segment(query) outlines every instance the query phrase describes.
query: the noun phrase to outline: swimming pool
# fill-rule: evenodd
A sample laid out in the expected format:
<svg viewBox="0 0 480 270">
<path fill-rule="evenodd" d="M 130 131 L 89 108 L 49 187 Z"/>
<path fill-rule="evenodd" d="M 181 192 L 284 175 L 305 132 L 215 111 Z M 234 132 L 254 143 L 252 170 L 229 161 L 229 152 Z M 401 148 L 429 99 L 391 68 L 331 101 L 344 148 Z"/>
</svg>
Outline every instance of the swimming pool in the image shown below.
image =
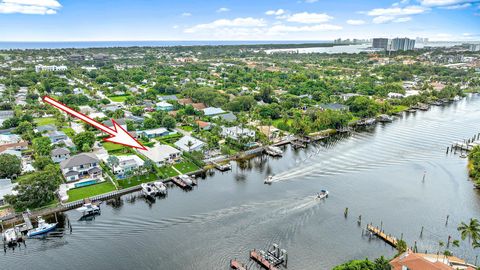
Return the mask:
<svg viewBox="0 0 480 270">
<path fill-rule="evenodd" d="M 75 186 L 75 188 L 83 187 L 95 184 L 97 183 L 97 180 L 92 180 L 88 181 L 77 183 L 73 186 Z"/>
</svg>

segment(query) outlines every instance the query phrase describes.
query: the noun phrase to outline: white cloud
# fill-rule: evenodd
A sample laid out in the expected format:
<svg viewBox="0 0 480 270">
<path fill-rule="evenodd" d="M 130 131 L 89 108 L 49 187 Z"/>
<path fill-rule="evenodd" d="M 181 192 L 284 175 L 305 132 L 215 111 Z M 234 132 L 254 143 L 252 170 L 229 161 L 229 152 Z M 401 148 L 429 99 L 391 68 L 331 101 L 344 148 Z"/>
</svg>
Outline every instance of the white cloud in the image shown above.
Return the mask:
<svg viewBox="0 0 480 270">
<path fill-rule="evenodd" d="M 186 17 L 192 16 L 193 15 L 189 12 L 185 12 L 181 14 L 181 16 Z"/>
<path fill-rule="evenodd" d="M 291 15 L 286 18 L 287 21 L 292 22 L 308 24 L 323 23 L 331 20 L 333 17 L 325 13 L 313 13 L 304 12 L 300 13 L 296 13 Z"/>
<path fill-rule="evenodd" d="M 465 9 L 470 7 L 473 5 L 470 3 L 465 3 L 461 4 L 453 5 L 441 7 L 439 8 L 453 10 L 461 9 Z"/>
<path fill-rule="evenodd" d="M 448 6 L 462 4 L 476 2 L 478 2 L 478 0 L 420 0 L 420 3 L 425 6 L 431 7 Z"/>
<path fill-rule="evenodd" d="M 285 10 L 281 9 L 276 9 L 278 10 L 270 10 L 264 13 L 267 15 L 271 15 L 269 16 L 274 15 L 279 16 L 285 14 Z"/>
<path fill-rule="evenodd" d="M 225 7 L 220 7 L 222 8 L 217 9 L 216 13 L 217 11 L 217 13 L 226 12 L 230 11 L 230 9 Z"/>
<path fill-rule="evenodd" d="M 200 32 L 205 30 L 209 30 L 222 28 L 235 27 L 247 28 L 256 27 L 262 27 L 267 25 L 264 19 L 260 19 L 249 17 L 244 18 L 236 18 L 231 20 L 227 19 L 222 19 L 216 20 L 210 23 L 203 24 L 199 24 L 189 28 L 185 29 L 184 33 L 193 33 Z"/>
<path fill-rule="evenodd" d="M 410 21 L 413 19 L 410 17 L 404 17 L 386 16 L 376 16 L 372 21 L 373 23 L 378 24 L 391 23 L 389 22 L 397 23 L 401 23 Z"/>
<path fill-rule="evenodd" d="M 420 14 L 425 12 L 429 9 L 421 6 L 408 6 L 403 8 L 399 7 L 383 8 L 379 8 L 373 9 L 368 12 L 367 11 L 367 15 L 372 16 L 402 16 Z"/>
<path fill-rule="evenodd" d="M 0 0 L 0 13 L 7 14 L 19 13 L 24 14 L 30 14 L 47 15 L 56 14 L 58 9 L 59 9 L 63 6 L 56 0 Z"/>
<path fill-rule="evenodd" d="M 347 24 L 354 25 L 362 25 L 366 23 L 364 20 L 360 20 L 350 19 L 346 21 Z"/>
<path fill-rule="evenodd" d="M 306 0 L 303 2 L 308 3 L 314 3 L 318 1 L 319 0 Z"/>
</svg>

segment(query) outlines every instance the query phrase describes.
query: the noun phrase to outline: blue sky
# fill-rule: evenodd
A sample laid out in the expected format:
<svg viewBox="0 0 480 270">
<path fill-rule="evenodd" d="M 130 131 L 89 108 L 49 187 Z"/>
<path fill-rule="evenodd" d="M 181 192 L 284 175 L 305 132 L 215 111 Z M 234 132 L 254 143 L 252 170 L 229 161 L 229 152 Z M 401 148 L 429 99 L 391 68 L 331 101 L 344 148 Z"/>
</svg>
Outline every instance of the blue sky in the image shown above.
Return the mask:
<svg viewBox="0 0 480 270">
<path fill-rule="evenodd" d="M 427 37 L 433 40 L 480 40 L 480 1 L 453 0 L 314 0 L 121 0 L 0 0 L 0 41 L 105 41 L 128 40 L 328 40 L 340 37 L 345 38 L 371 38 L 376 36 L 389 37 L 402 36 L 413 37 Z"/>
</svg>

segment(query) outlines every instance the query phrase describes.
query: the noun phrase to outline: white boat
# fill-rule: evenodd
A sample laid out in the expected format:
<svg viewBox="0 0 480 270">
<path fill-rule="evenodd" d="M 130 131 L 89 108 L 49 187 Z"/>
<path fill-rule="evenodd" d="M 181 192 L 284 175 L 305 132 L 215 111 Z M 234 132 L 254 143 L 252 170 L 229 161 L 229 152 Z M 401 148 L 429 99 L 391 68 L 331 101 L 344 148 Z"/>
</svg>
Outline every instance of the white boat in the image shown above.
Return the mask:
<svg viewBox="0 0 480 270">
<path fill-rule="evenodd" d="M 264 181 L 265 184 L 269 184 L 273 183 L 273 176 L 271 175 L 267 177 Z"/>
<path fill-rule="evenodd" d="M 91 203 L 87 203 L 80 207 L 76 209 L 76 210 L 83 213 L 83 215 L 90 215 L 99 214 L 100 212 L 100 207 Z"/>
<path fill-rule="evenodd" d="M 154 198 L 157 192 L 157 190 L 155 189 L 150 185 L 143 183 L 142 185 L 141 183 L 142 191 L 143 195 L 150 198 Z"/>
<path fill-rule="evenodd" d="M 157 188 L 159 195 L 166 195 L 167 193 L 167 189 L 164 183 L 160 181 L 157 181 L 153 183 L 156 188 Z"/>
<path fill-rule="evenodd" d="M 316 198 L 319 199 L 321 199 L 328 198 L 329 192 L 326 190 L 321 190 L 320 193 L 318 193 Z"/>
<path fill-rule="evenodd" d="M 27 236 L 30 237 L 39 235 L 44 234 L 55 229 L 57 225 L 57 223 L 47 223 L 43 218 L 39 216 L 38 219 L 38 223 L 37 228 L 32 229 L 27 232 Z"/>
<path fill-rule="evenodd" d="M 18 234 L 15 228 L 11 228 L 6 230 L 5 231 L 3 234 L 3 238 L 6 244 L 10 246 L 17 244 Z"/>
<path fill-rule="evenodd" d="M 281 156 L 283 155 L 283 151 L 278 147 L 274 146 L 269 146 L 265 148 L 266 153 L 272 156 Z"/>
<path fill-rule="evenodd" d="M 192 186 L 193 185 L 193 181 L 191 179 L 188 175 L 180 175 L 179 177 L 183 182 L 189 186 Z"/>
</svg>

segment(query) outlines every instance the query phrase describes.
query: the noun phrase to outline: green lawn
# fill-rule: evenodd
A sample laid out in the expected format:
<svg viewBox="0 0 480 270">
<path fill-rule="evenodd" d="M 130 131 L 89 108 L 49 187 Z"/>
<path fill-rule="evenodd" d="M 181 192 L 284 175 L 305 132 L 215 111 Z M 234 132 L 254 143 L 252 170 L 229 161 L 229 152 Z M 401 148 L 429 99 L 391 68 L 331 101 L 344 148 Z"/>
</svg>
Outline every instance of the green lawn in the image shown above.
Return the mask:
<svg viewBox="0 0 480 270">
<path fill-rule="evenodd" d="M 179 127 L 183 130 L 188 132 L 192 132 L 194 128 L 191 126 L 186 125 Z"/>
<path fill-rule="evenodd" d="M 174 170 L 171 166 L 165 166 L 163 167 L 158 168 L 158 171 L 162 173 L 164 176 L 168 178 L 169 177 L 177 176 L 180 174 Z"/>
<path fill-rule="evenodd" d="M 50 125 L 54 125 L 56 121 L 56 119 L 52 117 L 48 117 L 46 118 L 38 118 L 34 119 L 34 122 L 38 125 L 36 126 Z"/>
<path fill-rule="evenodd" d="M 108 96 L 108 98 L 114 102 L 123 102 L 129 97 L 131 96 L 129 95 L 124 95 L 120 96 Z"/>
<path fill-rule="evenodd" d="M 125 147 L 123 145 L 111 143 L 112 142 L 106 142 L 102 143 L 102 144 L 105 149 L 106 149 L 109 154 L 113 153 L 122 152 L 122 151 Z"/>
<path fill-rule="evenodd" d="M 169 135 L 161 137 L 155 138 L 155 139 L 159 141 L 163 144 L 171 145 L 180 139 L 183 135 L 179 133 L 177 133 L 175 134 Z"/>
<path fill-rule="evenodd" d="M 180 163 L 172 165 L 178 170 L 184 174 L 195 171 L 199 169 L 193 162 L 182 162 Z"/>
<path fill-rule="evenodd" d="M 106 181 L 106 182 L 84 187 L 72 189 L 67 192 L 69 196 L 68 202 L 74 201 L 106 193 L 110 192 L 115 190 L 115 186 L 109 181 Z"/>
<path fill-rule="evenodd" d="M 75 135 L 75 133 L 73 129 L 71 128 L 64 128 L 60 130 L 63 131 L 68 137 L 73 138 Z"/>
<path fill-rule="evenodd" d="M 140 176 L 134 176 L 127 179 L 118 180 L 118 184 L 123 188 L 126 188 L 138 185 L 142 183 L 151 182 L 156 180 L 157 178 L 158 180 L 158 176 L 153 173 L 152 174 Z"/>
</svg>

